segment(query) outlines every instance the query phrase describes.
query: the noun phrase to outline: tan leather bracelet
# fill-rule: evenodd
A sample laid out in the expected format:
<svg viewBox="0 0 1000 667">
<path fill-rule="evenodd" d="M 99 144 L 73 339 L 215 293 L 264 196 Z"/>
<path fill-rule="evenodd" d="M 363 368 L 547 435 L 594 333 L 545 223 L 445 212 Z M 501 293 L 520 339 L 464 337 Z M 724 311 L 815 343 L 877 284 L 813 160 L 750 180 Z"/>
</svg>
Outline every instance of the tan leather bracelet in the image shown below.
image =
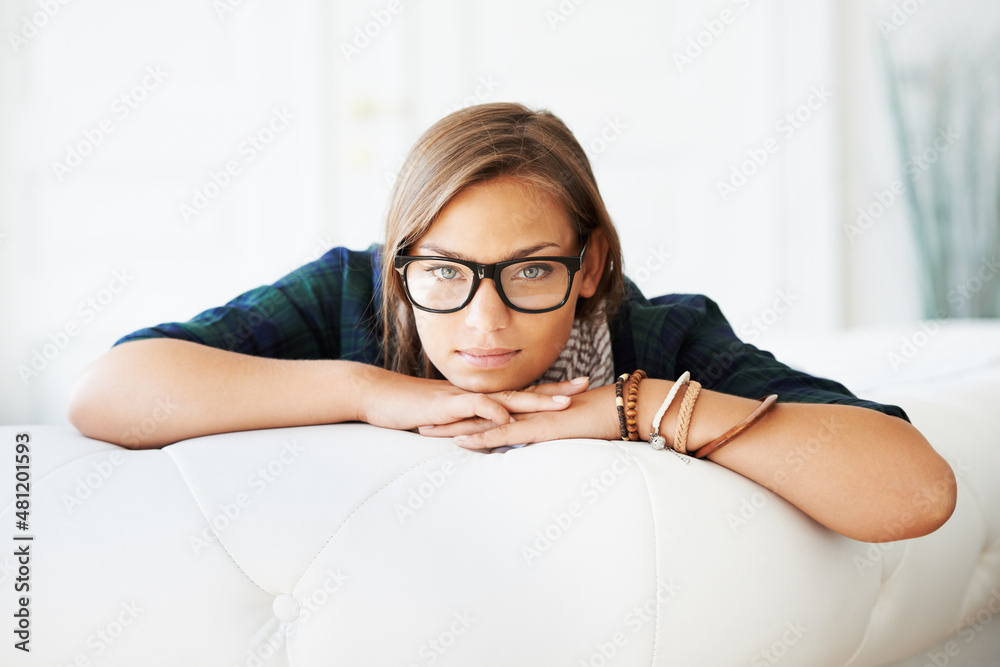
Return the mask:
<svg viewBox="0 0 1000 667">
<path fill-rule="evenodd" d="M 761 404 L 749 415 L 746 418 L 716 439 L 697 449 L 693 454 L 694 458 L 704 458 L 713 452 L 717 450 L 751 426 L 773 407 L 778 398 L 778 394 L 773 394 L 766 397 Z"/>
<path fill-rule="evenodd" d="M 696 381 L 691 380 L 688 383 L 679 411 L 677 419 L 677 426 L 673 448 L 676 451 L 682 454 L 687 454 L 686 445 L 690 423 L 695 403 L 701 390 L 701 384 Z"/>
</svg>

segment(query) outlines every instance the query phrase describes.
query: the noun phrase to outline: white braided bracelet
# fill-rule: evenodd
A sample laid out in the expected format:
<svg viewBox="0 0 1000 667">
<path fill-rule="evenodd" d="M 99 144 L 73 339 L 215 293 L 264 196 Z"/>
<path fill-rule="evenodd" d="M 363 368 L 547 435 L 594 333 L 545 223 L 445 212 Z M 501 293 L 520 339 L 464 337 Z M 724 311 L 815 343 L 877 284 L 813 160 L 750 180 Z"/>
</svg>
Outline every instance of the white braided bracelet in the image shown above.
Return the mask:
<svg viewBox="0 0 1000 667">
<path fill-rule="evenodd" d="M 649 442 L 654 449 L 661 450 L 665 448 L 666 444 L 665 438 L 659 434 L 659 426 L 662 419 L 675 397 L 681 385 L 686 384 L 690 378 L 690 371 L 685 371 L 674 383 L 654 417 L 652 424 L 652 430 L 649 438 Z"/>
</svg>

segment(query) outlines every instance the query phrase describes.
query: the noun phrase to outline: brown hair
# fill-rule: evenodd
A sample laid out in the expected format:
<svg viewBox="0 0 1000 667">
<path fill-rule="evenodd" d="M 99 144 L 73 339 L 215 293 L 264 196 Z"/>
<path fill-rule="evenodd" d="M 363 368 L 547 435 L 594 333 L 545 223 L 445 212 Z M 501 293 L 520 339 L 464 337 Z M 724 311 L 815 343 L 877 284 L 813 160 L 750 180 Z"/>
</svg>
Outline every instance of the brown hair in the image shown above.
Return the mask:
<svg viewBox="0 0 1000 667">
<path fill-rule="evenodd" d="M 609 318 L 624 295 L 621 249 L 618 236 L 601 197 L 588 158 L 566 125 L 548 110 L 535 111 L 516 103 L 491 103 L 468 107 L 448 115 L 431 126 L 417 141 L 407 157 L 394 184 L 387 209 L 386 236 L 381 258 L 381 315 L 386 369 L 409 375 L 430 378 L 441 377 L 424 353 L 400 277 L 393 265 L 394 256 L 404 252 L 427 232 L 445 206 L 465 187 L 497 178 L 510 177 L 554 197 L 564 208 L 580 237 L 600 229 L 609 247 L 606 262 L 594 297 L 578 299 L 576 317 L 589 317 L 602 302 Z"/>
</svg>

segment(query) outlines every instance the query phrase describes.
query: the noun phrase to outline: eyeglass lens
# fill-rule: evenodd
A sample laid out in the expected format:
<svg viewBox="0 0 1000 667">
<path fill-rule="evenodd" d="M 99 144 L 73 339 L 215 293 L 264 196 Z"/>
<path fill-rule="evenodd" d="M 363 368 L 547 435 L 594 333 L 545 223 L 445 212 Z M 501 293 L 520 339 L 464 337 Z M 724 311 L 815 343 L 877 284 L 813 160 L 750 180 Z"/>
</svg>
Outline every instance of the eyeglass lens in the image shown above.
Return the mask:
<svg viewBox="0 0 1000 667">
<path fill-rule="evenodd" d="M 530 310 L 542 310 L 556 306 L 565 298 L 569 281 L 569 271 L 565 265 L 557 262 L 537 261 L 528 259 L 505 267 L 500 273 L 500 288 L 510 302 L 519 308 Z M 469 296 L 474 282 L 473 270 L 461 264 L 440 260 L 419 260 L 407 265 L 406 279 L 411 299 L 420 306 L 434 310 L 448 310 L 460 307 Z"/>
</svg>

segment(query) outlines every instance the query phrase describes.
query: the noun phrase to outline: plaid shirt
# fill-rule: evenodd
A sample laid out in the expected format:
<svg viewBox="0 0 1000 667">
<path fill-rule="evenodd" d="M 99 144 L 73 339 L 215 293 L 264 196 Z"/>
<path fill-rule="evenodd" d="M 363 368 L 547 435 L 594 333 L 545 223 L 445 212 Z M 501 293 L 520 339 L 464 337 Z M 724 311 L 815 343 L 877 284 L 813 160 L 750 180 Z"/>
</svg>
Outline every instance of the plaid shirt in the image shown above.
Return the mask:
<svg viewBox="0 0 1000 667">
<path fill-rule="evenodd" d="M 158 337 L 176 338 L 249 355 L 287 359 L 342 359 L 382 365 L 381 326 L 378 316 L 380 273 L 378 244 L 363 252 L 337 247 L 272 284 L 244 292 L 224 306 L 209 309 L 182 323 L 166 323 L 138 330 L 118 340 L 114 345 L 133 340 Z M 700 294 L 675 294 L 646 299 L 631 281 L 626 281 L 627 297 L 610 324 L 615 375 L 642 367 L 652 378 L 674 379 L 686 370 L 707 389 L 757 400 L 776 392 L 781 402 L 844 404 L 872 409 L 910 421 L 901 408 L 859 399 L 840 383 L 797 371 L 776 360 L 772 354 L 740 341 L 715 302 Z"/>
</svg>

